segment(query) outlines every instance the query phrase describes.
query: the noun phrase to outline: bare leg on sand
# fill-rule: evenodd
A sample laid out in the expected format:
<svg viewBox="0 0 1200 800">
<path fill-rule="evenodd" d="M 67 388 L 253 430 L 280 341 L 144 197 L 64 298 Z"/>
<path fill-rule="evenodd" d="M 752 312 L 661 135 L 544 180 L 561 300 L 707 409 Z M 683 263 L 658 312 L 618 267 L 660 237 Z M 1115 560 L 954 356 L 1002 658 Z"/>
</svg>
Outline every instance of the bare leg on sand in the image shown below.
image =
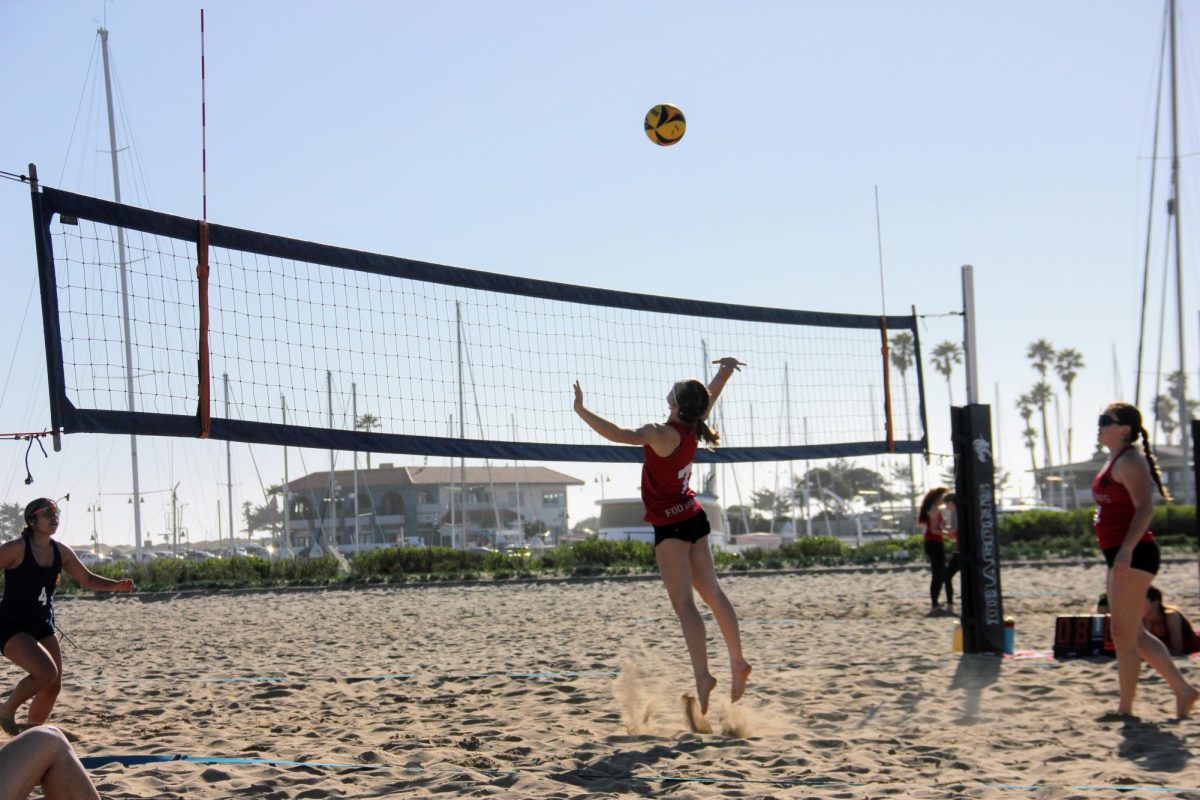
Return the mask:
<svg viewBox="0 0 1200 800">
<path fill-rule="evenodd" d="M 679 620 L 692 665 L 696 689 L 696 695 L 702 716 L 707 714 L 710 695 L 717 682 L 709 671 L 704 623 L 694 599 L 692 584 L 692 568 L 688 549 L 702 545 L 675 539 L 666 539 L 656 546 L 655 551 L 661 577 L 665 585 L 674 610 Z M 702 539 L 703 545 L 707 553 L 706 539 Z"/>
<path fill-rule="evenodd" d="M 743 655 L 738 619 L 732 604 L 722 589 L 716 576 L 714 564 L 706 536 L 691 546 L 690 554 L 692 585 L 712 611 L 727 646 L 730 660 L 731 675 L 730 702 L 737 702 L 743 695 L 752 668 Z"/>
<path fill-rule="evenodd" d="M 35 786 L 41 786 L 46 800 L 98 800 L 99 796 L 80 762 L 65 737 L 55 727 L 43 726 L 29 729 L 7 743 L 0 750 L 0 774 L 5 777 L 0 783 L 0 800 L 25 800 Z"/>
</svg>

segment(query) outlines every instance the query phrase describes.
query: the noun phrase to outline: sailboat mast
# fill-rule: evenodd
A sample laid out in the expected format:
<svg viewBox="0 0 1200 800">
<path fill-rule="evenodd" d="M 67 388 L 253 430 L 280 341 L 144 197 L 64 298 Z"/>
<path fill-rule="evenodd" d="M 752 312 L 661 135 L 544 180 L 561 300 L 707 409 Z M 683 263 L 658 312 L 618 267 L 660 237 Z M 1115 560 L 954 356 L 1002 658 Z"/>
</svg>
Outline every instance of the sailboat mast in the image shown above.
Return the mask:
<svg viewBox="0 0 1200 800">
<path fill-rule="evenodd" d="M 127 260 L 123 228 L 117 227 L 117 237 L 120 277 L 127 397 L 128 412 L 135 410 L 127 267 Z M 101 39 L 111 163 L 113 180 L 114 200 L 120 204 L 121 197 L 118 156 L 115 127 L 108 46 L 108 30 L 101 28 L 97 30 Z M 142 534 L 140 509 L 141 501 L 140 494 L 137 439 L 136 435 L 130 435 L 132 486 L 132 498 L 135 539 L 135 560 L 142 561 Z"/>
<path fill-rule="evenodd" d="M 1176 304 L 1178 328 L 1179 388 L 1178 406 L 1181 453 L 1181 469 L 1183 474 L 1190 472 L 1190 413 L 1187 401 L 1187 374 L 1185 356 L 1182 257 L 1182 231 L 1180 203 L 1177 52 L 1176 23 L 1176 0 L 1170 0 L 1171 81 L 1172 131 L 1172 201 L 1171 211 L 1175 218 Z M 1183 489 L 1183 502 L 1192 502 L 1192 488 L 1188 479 L 1181 482 Z"/>
</svg>

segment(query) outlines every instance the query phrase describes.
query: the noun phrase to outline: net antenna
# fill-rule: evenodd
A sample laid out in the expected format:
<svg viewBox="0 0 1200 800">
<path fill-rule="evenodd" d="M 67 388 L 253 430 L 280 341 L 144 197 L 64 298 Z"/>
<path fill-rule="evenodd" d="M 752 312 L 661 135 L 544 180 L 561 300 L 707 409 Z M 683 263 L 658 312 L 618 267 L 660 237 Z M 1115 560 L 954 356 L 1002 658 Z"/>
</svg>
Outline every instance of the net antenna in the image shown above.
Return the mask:
<svg viewBox="0 0 1200 800">
<path fill-rule="evenodd" d="M 721 398 L 720 419 L 730 432 L 720 448 L 700 450 L 699 463 L 785 461 L 927 451 L 921 370 L 899 376 L 919 402 L 901 426 L 893 422 L 886 343 L 889 331 L 911 331 L 919 365 L 919 333 L 915 316 L 828 313 L 639 294 L 504 275 L 329 246 L 185 218 L 40 186 L 32 194 L 53 431 L 197 437 L 295 447 L 504 460 L 641 462 L 640 448 L 601 443 L 572 411 L 572 384 L 581 381 L 589 406 L 620 424 L 635 425 L 666 415 L 665 392 L 708 352 L 733 353 L 750 365 Z M 356 397 L 379 419 L 379 427 L 365 430 L 328 414 L 326 395 L 329 377 L 339 386 L 356 386 Z M 124 321 L 129 325 L 137 404 L 126 403 L 121 384 Z M 226 375 L 240 406 L 221 415 L 214 402 L 214 376 Z M 121 308 L 114 254 L 120 238 L 127 251 L 128 314 Z M 468 436 L 463 342 L 470 342 L 474 423 Z M 773 432 L 774 440 L 762 444 L 746 434 L 755 424 Z M 287 419 L 280 420 L 278 401 L 288 397 Z M 445 425 L 457 413 L 457 435 Z M 751 421 L 764 408 L 769 417 Z"/>
</svg>

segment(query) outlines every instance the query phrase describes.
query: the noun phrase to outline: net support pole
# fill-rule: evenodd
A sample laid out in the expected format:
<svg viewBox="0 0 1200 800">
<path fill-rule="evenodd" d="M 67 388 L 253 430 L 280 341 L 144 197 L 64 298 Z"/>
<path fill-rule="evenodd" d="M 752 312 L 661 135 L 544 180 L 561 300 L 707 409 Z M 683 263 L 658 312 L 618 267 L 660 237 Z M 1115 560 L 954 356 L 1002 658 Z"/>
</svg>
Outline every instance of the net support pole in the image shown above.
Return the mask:
<svg viewBox="0 0 1200 800">
<path fill-rule="evenodd" d="M 1200 420 L 1192 420 L 1190 424 L 1193 448 L 1193 452 L 1200 453 Z M 1198 558 L 1197 562 L 1198 572 L 1198 578 L 1200 578 L 1200 515 L 1194 515 L 1195 523 L 1194 534 L 1196 539 Z M 1192 464 L 1194 482 L 1195 496 L 1200 498 L 1200 464 Z"/>
<path fill-rule="evenodd" d="M 289 549 L 288 555 L 293 555 L 292 551 L 293 543 L 291 531 L 290 506 L 290 488 L 288 454 L 288 448 L 285 444 L 283 448 L 283 484 L 282 488 L 283 502 L 283 526 L 284 530 L 283 541 Z M 287 421 L 287 405 L 286 396 L 281 395 L 281 420 L 284 425 Z"/>
<path fill-rule="evenodd" d="M 28 166 L 34 222 L 35 242 L 43 320 L 43 325 L 49 394 L 50 426 L 54 452 L 60 452 L 62 448 L 61 433 L 61 413 L 59 398 L 64 395 L 65 378 L 63 374 L 60 331 L 57 326 L 58 313 L 56 305 L 56 283 L 54 275 L 54 258 L 52 253 L 45 210 L 43 206 L 36 165 L 30 162 Z"/>
<path fill-rule="evenodd" d="M 961 267 L 964 319 L 964 346 L 966 385 L 967 402 L 968 406 L 978 404 L 978 355 L 975 328 L 975 313 L 973 267 L 968 264 Z"/>
<path fill-rule="evenodd" d="M 1004 649 L 1004 616 L 1001 586 L 990 409 L 987 405 L 970 404 L 951 408 L 952 440 L 955 457 L 956 489 L 958 513 L 958 539 L 962 564 L 961 618 L 964 653 L 1002 653 Z"/>
</svg>

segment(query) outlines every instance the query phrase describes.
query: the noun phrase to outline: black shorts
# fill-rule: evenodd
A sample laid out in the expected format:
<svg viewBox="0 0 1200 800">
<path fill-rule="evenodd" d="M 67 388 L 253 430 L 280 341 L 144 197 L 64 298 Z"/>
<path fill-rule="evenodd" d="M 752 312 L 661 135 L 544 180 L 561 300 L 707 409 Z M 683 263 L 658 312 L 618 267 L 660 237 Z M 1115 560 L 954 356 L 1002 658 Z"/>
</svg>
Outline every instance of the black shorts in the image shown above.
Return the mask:
<svg viewBox="0 0 1200 800">
<path fill-rule="evenodd" d="M 662 526 L 654 525 L 655 537 L 655 546 L 668 539 L 677 539 L 691 543 L 694 543 L 710 533 L 711 529 L 706 513 L 702 509 L 699 513 L 681 522 Z"/>
<path fill-rule="evenodd" d="M 1156 541 L 1140 541 L 1135 547 L 1132 554 L 1131 567 L 1154 575 L 1158 574 L 1160 567 L 1160 552 Z M 1108 568 L 1112 568 L 1117 554 L 1121 546 L 1103 549 Z"/>
<path fill-rule="evenodd" d="M 14 636 L 21 633 L 26 633 L 33 637 L 37 642 L 54 635 L 54 628 L 51 620 L 19 620 L 5 615 L 0 617 L 0 654 L 2 654 L 9 640 Z"/>
</svg>

